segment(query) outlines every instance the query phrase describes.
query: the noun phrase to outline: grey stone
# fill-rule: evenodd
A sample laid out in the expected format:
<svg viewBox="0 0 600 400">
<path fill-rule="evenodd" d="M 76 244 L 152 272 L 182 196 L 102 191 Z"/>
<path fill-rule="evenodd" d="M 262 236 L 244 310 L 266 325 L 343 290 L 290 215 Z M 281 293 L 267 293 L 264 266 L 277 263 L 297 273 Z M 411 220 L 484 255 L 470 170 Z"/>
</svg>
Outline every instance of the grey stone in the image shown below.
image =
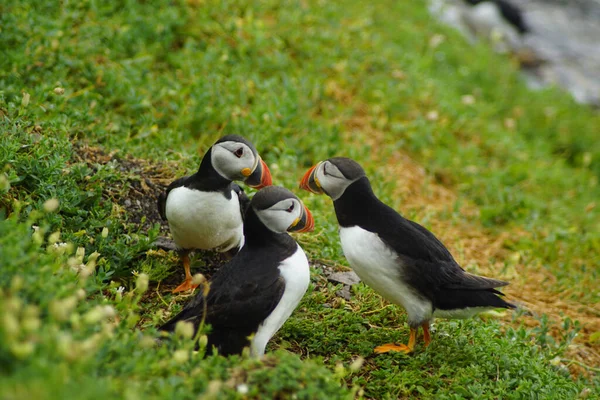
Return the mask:
<svg viewBox="0 0 600 400">
<path fill-rule="evenodd" d="M 351 296 L 350 287 L 346 285 L 340 290 L 336 291 L 335 295 L 349 301 L 351 300 Z"/>
<path fill-rule="evenodd" d="M 175 251 L 177 250 L 177 246 L 176 246 L 174 241 L 170 239 L 163 237 L 159 237 L 155 240 L 154 244 L 156 247 L 161 249 L 171 251 Z"/>
<path fill-rule="evenodd" d="M 336 272 L 332 273 L 327 276 L 328 280 L 335 283 L 342 283 L 346 285 L 353 285 L 359 283 L 360 279 L 356 273 L 352 271 L 347 271 L 345 272 Z"/>
</svg>

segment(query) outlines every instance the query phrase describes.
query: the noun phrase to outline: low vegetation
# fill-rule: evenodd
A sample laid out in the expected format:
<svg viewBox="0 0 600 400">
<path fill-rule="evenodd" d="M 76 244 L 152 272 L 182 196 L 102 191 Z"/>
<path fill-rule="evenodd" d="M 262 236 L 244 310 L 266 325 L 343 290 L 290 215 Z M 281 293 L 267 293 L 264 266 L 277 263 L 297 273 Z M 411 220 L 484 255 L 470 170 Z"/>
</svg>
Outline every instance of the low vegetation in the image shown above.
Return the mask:
<svg viewBox="0 0 600 400">
<path fill-rule="evenodd" d="M 0 397 L 4 399 L 37 398 L 242 398 L 501 398 L 598 398 L 600 356 L 599 300 L 600 250 L 599 209 L 600 146 L 596 137 L 600 114 L 580 106 L 559 90 L 529 91 L 520 80 L 515 63 L 492 53 L 485 44 L 470 45 L 454 32 L 432 20 L 423 4 L 387 1 L 377 3 L 305 1 L 220 2 L 193 0 L 142 2 L 91 1 L 51 3 L 10 0 L 0 5 L 0 242 Z M 299 308 L 269 345 L 269 356 L 259 361 L 243 356 L 226 358 L 194 352 L 185 337 L 159 342 L 155 327 L 181 308 L 188 296 L 170 294 L 183 273 L 174 254 L 155 248 L 155 239 L 169 234 L 154 209 L 154 199 L 171 180 L 195 170 L 204 151 L 224 133 L 237 133 L 251 138 L 271 168 L 274 182 L 296 191 L 313 212 L 317 225 L 314 234 L 297 237 L 312 261 L 311 286 Z M 408 332 L 402 308 L 387 303 L 362 283 L 351 287 L 349 301 L 338 294 L 344 285 L 329 282 L 324 271 L 348 269 L 337 239 L 337 228 L 330 200 L 295 190 L 302 173 L 314 162 L 337 154 L 355 158 L 366 168 L 381 199 L 436 232 L 467 270 L 512 281 L 505 293 L 522 306 L 518 312 L 464 321 L 436 321 L 433 344 L 408 356 L 399 354 L 373 355 L 372 347 L 385 342 L 406 341 Z M 194 268 L 209 275 L 220 261 L 214 254 L 196 254 Z"/>
</svg>

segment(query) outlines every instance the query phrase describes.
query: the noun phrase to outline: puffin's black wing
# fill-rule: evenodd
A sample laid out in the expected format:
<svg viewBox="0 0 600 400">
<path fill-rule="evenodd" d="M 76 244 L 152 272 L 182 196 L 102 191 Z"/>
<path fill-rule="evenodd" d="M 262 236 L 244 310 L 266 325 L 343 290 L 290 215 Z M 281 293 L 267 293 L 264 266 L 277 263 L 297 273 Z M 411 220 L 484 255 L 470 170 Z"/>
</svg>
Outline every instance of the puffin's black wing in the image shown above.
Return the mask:
<svg viewBox="0 0 600 400">
<path fill-rule="evenodd" d="M 232 334 L 245 338 L 256 330 L 261 323 L 268 317 L 280 301 L 285 289 L 285 281 L 280 275 L 277 268 L 263 268 L 259 260 L 249 260 L 245 257 L 239 255 L 223 266 L 210 283 L 210 289 L 206 299 L 200 291 L 193 300 L 175 317 L 163 325 L 160 330 L 173 331 L 178 321 L 187 321 L 192 322 L 197 330 L 206 309 L 205 323 L 210 324 L 212 328 L 208 341 L 221 349 L 221 342 L 227 342 Z"/>
<path fill-rule="evenodd" d="M 407 257 L 414 260 L 422 260 L 432 262 L 454 262 L 452 255 L 436 236 L 424 227 L 403 217 L 389 206 L 381 203 L 382 207 L 377 219 L 377 223 L 378 227 L 374 226 L 370 229 L 367 225 L 367 229 L 377 233 L 381 239 L 396 253 L 400 256 Z"/>
<path fill-rule="evenodd" d="M 390 208 L 384 212 L 388 224 L 380 224 L 383 228 L 379 233 L 381 240 L 391 248 L 398 256 L 408 279 L 420 289 L 426 292 L 436 288 L 441 288 L 449 290 L 488 290 L 507 285 L 507 282 L 475 275 L 467 273 L 454 259 L 450 252 L 433 233 L 417 223 L 404 218 Z"/>
<path fill-rule="evenodd" d="M 215 327 L 224 327 L 234 329 L 238 327 L 250 327 L 255 328 L 267 318 L 278 304 L 285 290 L 285 282 L 283 278 L 279 276 L 274 280 L 260 282 L 248 282 L 239 286 L 233 290 L 228 286 L 228 293 L 222 293 L 211 306 L 206 319 Z"/>
<path fill-rule="evenodd" d="M 276 280 L 269 282 L 249 282 L 236 287 L 227 286 L 213 295 L 210 291 L 206 300 L 201 291 L 187 304 L 181 312 L 159 328 L 161 330 L 173 332 L 178 321 L 192 322 L 197 330 L 205 311 L 205 301 L 207 302 L 205 323 L 210 323 L 214 329 L 242 329 L 249 328 L 252 332 L 271 313 L 278 303 L 282 296 L 285 288 L 285 281 L 279 276 Z M 219 289 L 211 288 L 212 293 Z"/>
<path fill-rule="evenodd" d="M 167 188 L 164 192 L 159 195 L 157 203 L 158 210 L 160 215 L 163 220 L 167 220 L 166 213 L 166 203 L 169 192 L 174 189 L 183 186 L 186 182 L 190 178 L 186 176 L 178 179 L 172 182 Z"/>
<path fill-rule="evenodd" d="M 460 289 L 473 290 L 492 289 L 508 285 L 508 282 L 503 281 L 485 277 L 475 275 L 465 272 L 455 276 L 444 283 L 443 287 L 449 289 Z"/>
</svg>

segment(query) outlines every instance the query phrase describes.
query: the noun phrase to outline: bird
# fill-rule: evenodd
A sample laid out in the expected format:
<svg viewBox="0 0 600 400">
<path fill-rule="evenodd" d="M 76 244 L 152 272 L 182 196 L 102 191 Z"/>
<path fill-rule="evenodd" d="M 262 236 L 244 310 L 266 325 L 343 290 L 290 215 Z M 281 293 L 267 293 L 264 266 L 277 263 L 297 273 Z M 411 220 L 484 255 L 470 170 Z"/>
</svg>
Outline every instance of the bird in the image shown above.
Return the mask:
<svg viewBox="0 0 600 400">
<path fill-rule="evenodd" d="M 199 291 L 180 313 L 158 329 L 172 333 L 179 321 L 192 322 L 195 333 L 203 321 L 211 326 L 207 339 L 207 349 L 216 348 L 220 355 L 241 354 L 244 348 L 249 346 L 251 355 L 258 358 L 264 354 L 267 343 L 294 311 L 309 286 L 310 276 L 308 259 L 303 250 L 287 232 L 308 232 L 314 229 L 314 220 L 311 213 L 293 193 L 279 186 L 269 186 L 258 191 L 253 197 L 246 213 L 244 227 L 245 243 L 241 250 L 215 273 L 208 285 L 208 294 Z"/>
<path fill-rule="evenodd" d="M 517 6 L 506 0 L 464 0 L 472 6 L 477 6 L 483 3 L 495 7 L 503 18 L 510 24 L 514 26 L 516 30 L 518 30 L 520 34 L 524 34 L 530 32 L 530 29 L 524 17 L 521 9 Z"/>
<path fill-rule="evenodd" d="M 192 283 L 189 254 L 193 250 L 214 250 L 232 256 L 243 246 L 243 214 L 250 201 L 240 186 L 232 181 L 244 181 L 246 185 L 258 189 L 272 184 L 272 177 L 267 164 L 263 161 L 252 143 L 239 135 L 226 135 L 217 140 L 205 154 L 196 173 L 173 181 L 164 192 L 159 195 L 157 204 L 160 216 L 168 222 L 169 228 L 185 270 L 185 281 L 172 292 L 179 292 L 194 289 L 199 285 Z"/>
<path fill-rule="evenodd" d="M 325 194 L 332 198 L 339 227 L 339 234 L 343 252 L 350 266 L 365 283 L 390 302 L 402 306 L 406 311 L 410 331 L 408 344 L 385 344 L 374 348 L 375 353 L 397 352 L 408 353 L 413 352 L 419 328 L 422 327 L 425 346 L 431 343 L 430 323 L 434 317 L 449 318 L 469 318 L 482 311 L 498 308 L 513 309 L 514 305 L 503 300 L 497 288 L 507 285 L 507 282 L 475 275 L 467 272 L 458 264 L 449 251 L 433 233 L 417 223 L 407 219 L 377 198 L 372 189 L 371 184 L 362 167 L 354 160 L 342 157 L 333 157 L 318 163 L 308 170 L 301 179 L 300 188 L 316 194 Z"/>
</svg>

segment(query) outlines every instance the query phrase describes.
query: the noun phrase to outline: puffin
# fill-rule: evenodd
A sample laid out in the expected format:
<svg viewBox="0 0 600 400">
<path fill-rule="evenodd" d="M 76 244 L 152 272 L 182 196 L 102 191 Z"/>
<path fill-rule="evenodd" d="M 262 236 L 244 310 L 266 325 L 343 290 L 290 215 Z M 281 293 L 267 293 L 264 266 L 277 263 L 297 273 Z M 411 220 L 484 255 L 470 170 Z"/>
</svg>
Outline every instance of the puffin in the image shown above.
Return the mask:
<svg viewBox="0 0 600 400">
<path fill-rule="evenodd" d="M 365 283 L 390 302 L 401 306 L 406 310 L 410 329 L 408 344 L 385 344 L 374 348 L 375 353 L 397 352 L 408 353 L 414 351 L 419 327 L 422 327 L 425 346 L 431 343 L 430 323 L 434 317 L 463 319 L 471 317 L 482 311 L 499 308 L 511 309 L 516 307 L 501 298 L 502 294 L 496 288 L 506 286 L 507 282 L 475 275 L 467 272 L 458 264 L 449 251 L 433 233 L 417 223 L 407 219 L 377 198 L 363 169 L 355 160 L 342 157 L 334 157 L 317 163 L 305 173 L 300 183 L 300 188 L 316 194 L 325 194 L 332 198 L 339 227 L 339 234 L 343 252 L 350 266 Z"/>
<path fill-rule="evenodd" d="M 231 258 L 244 244 L 243 227 L 243 214 L 250 201 L 241 187 L 232 181 L 241 181 L 253 188 L 259 189 L 272 184 L 272 178 L 267 164 L 263 161 L 252 143 L 239 135 L 225 135 L 213 144 L 204 156 L 196 173 L 173 181 L 158 198 L 158 209 L 162 218 L 168 222 L 169 228 L 185 270 L 185 281 L 175 289 L 173 293 L 194 289 L 198 286 L 192 283 L 189 254 L 193 250 L 212 250 L 225 253 Z"/>
<path fill-rule="evenodd" d="M 521 9 L 517 6 L 508 1 L 504 0 L 464 0 L 472 6 L 476 6 L 482 3 L 486 3 L 494 5 L 505 20 L 512 25 L 518 30 L 521 35 L 530 32 L 530 29 L 526 22 Z"/>
<path fill-rule="evenodd" d="M 270 186 L 260 190 L 253 196 L 245 216 L 244 229 L 245 243 L 241 250 L 215 273 L 208 285 L 208 294 L 200 290 L 180 313 L 160 327 L 162 331 L 173 332 L 179 320 L 191 322 L 196 333 L 202 322 L 210 324 L 211 329 L 207 337 L 207 351 L 216 348 L 220 355 L 240 354 L 245 347 L 250 347 L 250 355 L 261 358 L 268 342 L 294 311 L 309 286 L 310 276 L 308 260 L 303 250 L 287 232 L 308 232 L 314 229 L 314 221 L 310 212 L 292 192 L 279 186 Z"/>
</svg>

